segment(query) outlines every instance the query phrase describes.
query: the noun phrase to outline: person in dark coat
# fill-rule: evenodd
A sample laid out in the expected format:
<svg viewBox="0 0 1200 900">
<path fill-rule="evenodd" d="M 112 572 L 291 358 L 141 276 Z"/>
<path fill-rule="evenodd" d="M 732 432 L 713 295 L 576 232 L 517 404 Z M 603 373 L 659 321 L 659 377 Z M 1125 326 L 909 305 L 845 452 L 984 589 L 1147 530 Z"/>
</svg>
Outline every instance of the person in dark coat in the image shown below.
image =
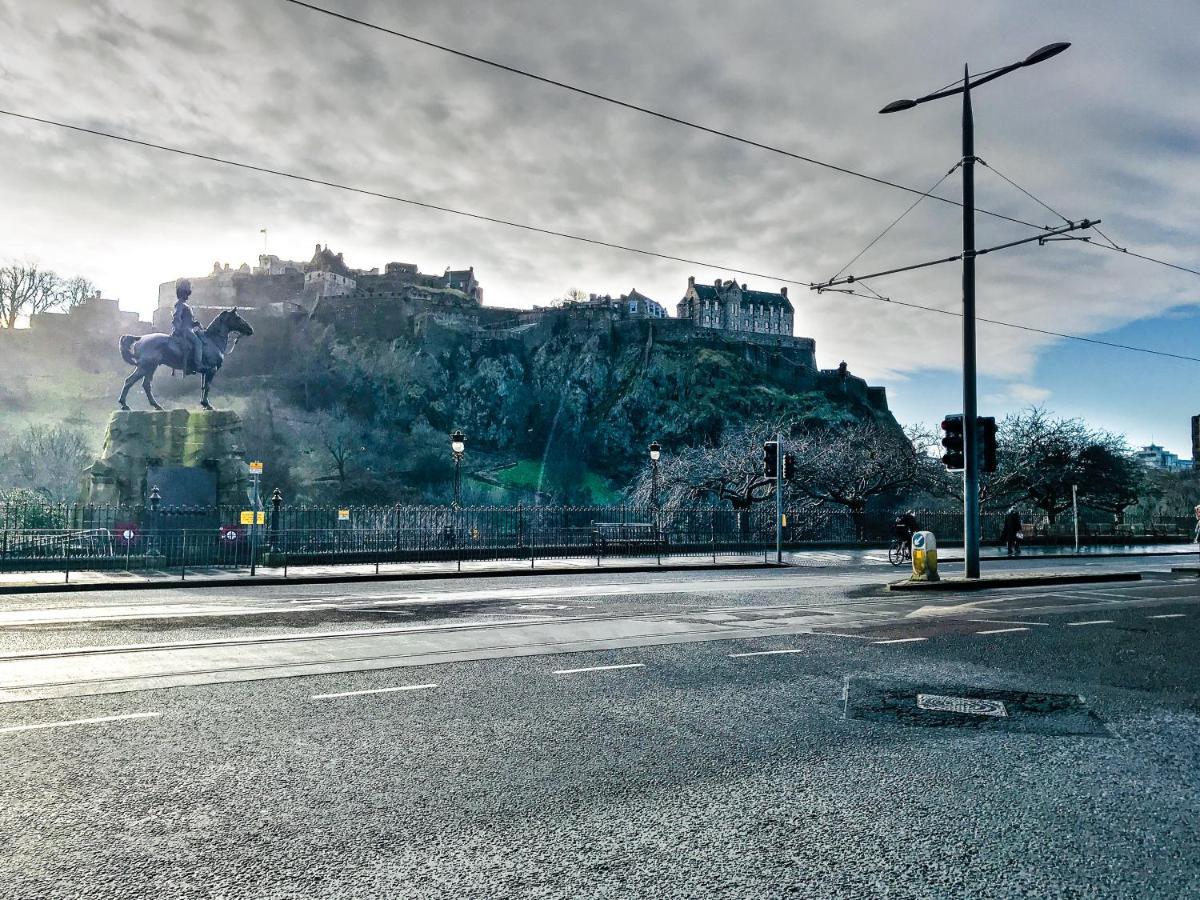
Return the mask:
<svg viewBox="0 0 1200 900">
<path fill-rule="evenodd" d="M 1019 555 L 1021 546 L 1021 537 L 1023 533 L 1023 527 L 1019 513 L 1015 506 L 1009 509 L 1005 517 L 1002 531 L 1001 540 L 1006 543 L 1008 556 Z"/>
<path fill-rule="evenodd" d="M 178 339 L 183 349 L 185 375 L 203 371 L 203 341 L 198 332 L 200 327 L 188 302 L 192 290 L 189 279 L 182 279 L 177 283 L 176 290 L 177 299 L 174 309 L 172 323 L 172 335 Z"/>
</svg>

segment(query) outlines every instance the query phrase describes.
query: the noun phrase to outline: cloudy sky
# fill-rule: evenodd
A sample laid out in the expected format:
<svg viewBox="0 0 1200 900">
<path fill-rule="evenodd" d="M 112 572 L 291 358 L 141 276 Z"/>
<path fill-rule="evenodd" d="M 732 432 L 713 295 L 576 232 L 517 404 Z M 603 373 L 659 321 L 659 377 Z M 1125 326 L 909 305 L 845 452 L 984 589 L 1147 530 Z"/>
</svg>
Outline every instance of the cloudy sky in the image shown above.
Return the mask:
<svg viewBox="0 0 1200 900">
<path fill-rule="evenodd" d="M 808 282 L 832 276 L 912 201 L 911 195 L 624 110 L 273 0 L 0 0 L 0 107 L 443 205 L 703 261 L 705 266 L 662 261 L 107 141 L 0 116 L 0 255 L 88 276 L 127 308 L 150 314 L 161 281 L 256 259 L 267 227 L 271 253 L 305 259 L 316 241 L 343 251 L 350 266 L 369 268 L 394 260 L 417 262 L 426 272 L 474 265 L 492 305 L 545 304 L 568 288 L 617 293 L 635 287 L 673 308 L 691 275 L 710 282 L 727 266 Z M 331 8 L 675 115 L 908 185 L 928 188 L 959 158 L 959 104 L 949 99 L 890 117 L 875 114 L 884 102 L 933 90 L 960 76 L 964 61 L 981 70 L 1008 63 L 1053 40 L 1074 42 L 1066 54 L 983 87 L 976 94 L 977 155 L 1069 217 L 1103 218 L 1105 233 L 1132 249 L 1200 269 L 1200 80 L 1195 79 L 1200 9 L 1194 2 L 952 3 L 669 0 L 530 0 L 486 4 L 464 0 L 319 0 Z M 1200 356 L 1200 278 L 1070 241 L 997 253 L 979 261 L 979 310 L 988 318 Z M 1200 411 L 1200 365 L 980 325 L 981 412 L 1000 415 L 1033 402 L 1187 453 L 1189 416 Z M 793 287 L 798 334 L 815 337 L 822 367 L 847 360 L 852 371 L 886 386 L 899 419 L 930 421 L 958 408 L 959 322 L 949 317 Z M 859 274 L 954 253 L 961 239 L 957 208 L 927 200 L 848 271 Z M 960 269 L 949 265 L 873 282 L 888 297 L 949 309 L 960 303 Z M 979 205 L 1039 224 L 1057 224 L 1055 217 L 984 169 L 976 176 Z M 980 216 L 979 246 L 1027 235 L 1027 228 Z M 960 194 L 956 174 L 940 190 L 949 198 Z M 777 282 L 736 276 L 764 289 Z"/>
</svg>

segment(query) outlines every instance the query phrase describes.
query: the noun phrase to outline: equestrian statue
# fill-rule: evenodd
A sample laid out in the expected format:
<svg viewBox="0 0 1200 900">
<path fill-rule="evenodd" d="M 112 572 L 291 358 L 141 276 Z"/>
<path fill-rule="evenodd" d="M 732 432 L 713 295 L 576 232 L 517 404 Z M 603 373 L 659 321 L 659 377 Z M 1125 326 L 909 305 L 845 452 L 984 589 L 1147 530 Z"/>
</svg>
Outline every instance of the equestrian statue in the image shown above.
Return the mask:
<svg viewBox="0 0 1200 900">
<path fill-rule="evenodd" d="M 201 407 L 211 410 L 208 398 L 213 378 L 222 365 L 226 354 L 232 350 L 229 341 L 232 334 L 234 346 L 240 336 L 253 335 L 253 328 L 239 315 L 236 307 L 220 312 L 207 328 L 201 328 L 188 302 L 192 287 L 186 278 L 176 283 L 176 300 L 172 322 L 172 334 L 154 333 L 143 336 L 123 335 L 120 339 L 120 353 L 125 362 L 137 368 L 125 380 L 119 403 L 122 410 L 129 410 L 126 400 L 131 387 L 141 380 L 148 401 L 155 410 L 162 410 L 152 394 L 152 379 L 157 368 L 164 365 L 187 374 L 202 374 L 203 381 Z"/>
</svg>

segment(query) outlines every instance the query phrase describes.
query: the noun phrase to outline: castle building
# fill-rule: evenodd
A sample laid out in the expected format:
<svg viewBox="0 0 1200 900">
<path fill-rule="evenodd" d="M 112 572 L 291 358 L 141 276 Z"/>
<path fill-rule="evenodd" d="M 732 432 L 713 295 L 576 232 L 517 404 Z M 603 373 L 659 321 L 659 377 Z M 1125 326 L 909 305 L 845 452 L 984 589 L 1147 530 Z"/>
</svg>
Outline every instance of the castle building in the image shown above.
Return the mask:
<svg viewBox="0 0 1200 900">
<path fill-rule="evenodd" d="M 446 269 L 443 277 L 446 287 L 459 291 L 477 303 L 482 304 L 483 296 L 483 291 L 474 274 L 472 265 L 468 270 L 456 270 Z"/>
<path fill-rule="evenodd" d="M 731 280 L 716 280 L 712 286 L 697 284 L 694 276 L 689 276 L 687 292 L 677 305 L 677 318 L 690 321 L 697 327 L 758 334 L 792 336 L 794 326 L 794 309 L 787 295 L 787 288 L 783 287 L 776 293 L 752 290 Z"/>
<path fill-rule="evenodd" d="M 318 244 L 315 248 L 314 254 L 304 271 L 304 283 L 305 293 L 319 297 L 330 297 L 341 296 L 351 293 L 355 288 L 357 283 L 354 276 L 346 265 L 341 252 L 335 254 Z"/>
</svg>

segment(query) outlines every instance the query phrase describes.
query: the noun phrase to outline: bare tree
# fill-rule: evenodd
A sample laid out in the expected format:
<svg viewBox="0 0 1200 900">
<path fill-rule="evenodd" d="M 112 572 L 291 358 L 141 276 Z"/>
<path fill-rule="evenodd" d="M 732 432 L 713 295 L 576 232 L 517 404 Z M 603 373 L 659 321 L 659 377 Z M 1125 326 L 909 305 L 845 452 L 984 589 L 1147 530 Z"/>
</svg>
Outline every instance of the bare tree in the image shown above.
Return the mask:
<svg viewBox="0 0 1200 900">
<path fill-rule="evenodd" d="M 32 490 L 47 499 L 61 501 L 72 499 L 77 495 L 83 470 L 92 454 L 88 439 L 82 431 L 61 424 L 54 426 L 31 425 L 17 435 L 4 450 L 0 465 L 11 487 Z"/>
<path fill-rule="evenodd" d="M 53 271 L 40 269 L 33 263 L 16 263 L 0 267 L 0 327 L 11 329 L 16 327 L 18 320 L 62 306 L 64 299 L 60 292 L 60 278 Z"/>
<path fill-rule="evenodd" d="M 89 278 L 81 276 L 75 276 L 61 281 L 58 286 L 58 305 L 70 310 L 78 306 L 98 292 L 95 285 Z"/>
<path fill-rule="evenodd" d="M 917 452 L 908 436 L 897 429 L 872 420 L 846 424 L 822 426 L 798 432 L 784 448 L 797 457 L 795 489 L 818 503 L 831 503 L 847 507 L 851 512 L 859 539 L 863 537 L 866 504 L 873 497 L 918 486 L 928 470 L 925 455 Z"/>
</svg>

